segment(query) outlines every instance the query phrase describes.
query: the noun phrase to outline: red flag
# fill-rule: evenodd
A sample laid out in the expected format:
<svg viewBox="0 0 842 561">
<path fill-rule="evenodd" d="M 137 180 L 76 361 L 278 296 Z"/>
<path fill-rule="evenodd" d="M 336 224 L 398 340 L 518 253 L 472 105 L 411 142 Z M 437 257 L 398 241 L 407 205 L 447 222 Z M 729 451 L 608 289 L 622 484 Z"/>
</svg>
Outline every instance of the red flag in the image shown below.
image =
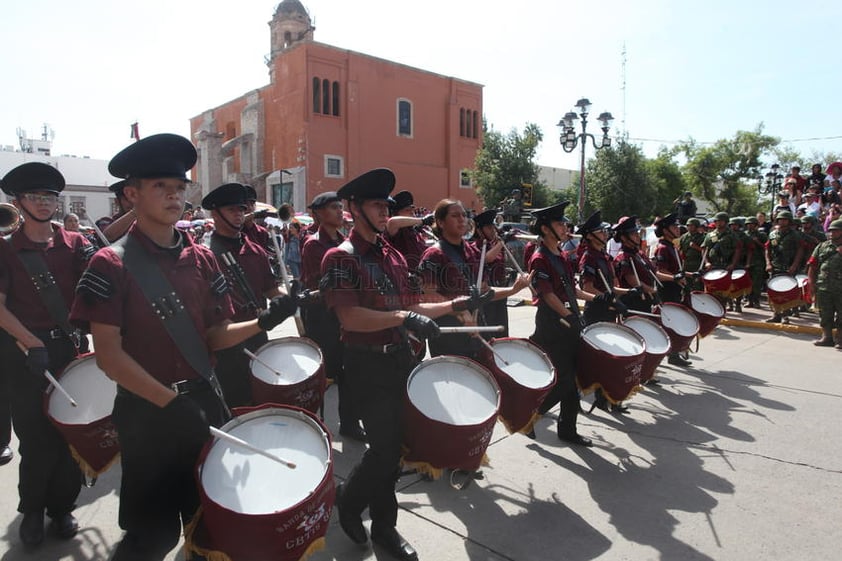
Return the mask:
<svg viewBox="0 0 842 561">
<path fill-rule="evenodd" d="M 136 141 L 140 140 L 138 124 L 139 123 L 135 122 L 131 125 L 131 138 L 132 138 Z"/>
</svg>

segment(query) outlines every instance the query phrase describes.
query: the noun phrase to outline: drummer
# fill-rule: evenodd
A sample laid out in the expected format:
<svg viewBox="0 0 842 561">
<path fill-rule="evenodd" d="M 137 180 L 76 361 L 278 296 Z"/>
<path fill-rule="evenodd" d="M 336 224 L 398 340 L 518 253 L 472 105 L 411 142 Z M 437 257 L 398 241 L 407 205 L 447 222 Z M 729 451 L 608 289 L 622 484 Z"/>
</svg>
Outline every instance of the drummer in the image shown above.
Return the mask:
<svg viewBox="0 0 842 561">
<path fill-rule="evenodd" d="M 828 228 L 830 239 L 819 244 L 813 252 L 808 262 L 808 275 L 811 286 L 815 287 L 816 301 L 819 308 L 820 324 L 822 331 L 822 337 L 812 343 L 820 347 L 829 347 L 835 345 L 837 349 L 842 349 L 842 220 L 837 219 L 831 222 Z M 836 340 L 833 339 L 833 328 L 836 328 Z"/>
<path fill-rule="evenodd" d="M 750 217 L 746 219 L 746 234 L 748 238 L 748 242 L 746 246 L 746 267 L 752 279 L 752 291 L 748 298 L 748 302 L 747 307 L 755 308 L 759 308 L 760 296 L 765 283 L 766 272 L 765 271 L 765 245 L 767 238 L 765 231 L 760 226 L 757 217 Z"/>
<path fill-rule="evenodd" d="M 322 262 L 322 291 L 328 308 L 334 310 L 340 322 L 344 349 L 344 371 L 356 411 L 360 413 L 369 441 L 369 447 L 346 481 L 338 486 L 336 501 L 340 526 L 352 541 L 361 545 L 369 541 L 361 516 L 367 507 L 371 518 L 371 540 L 402 561 L 418 559 L 416 551 L 395 529 L 398 509 L 395 486 L 399 471 L 403 433 L 403 406 L 407 380 L 417 361 L 408 342 L 407 329 L 424 338 L 438 337 L 439 327 L 432 319 L 452 312 L 476 309 L 480 303 L 478 294 L 434 303 L 421 303 L 418 288 L 410 284 L 406 262 L 400 253 L 381 239 L 388 220 L 389 194 L 395 185 L 395 177 L 391 170 L 381 168 L 371 170 L 345 184 L 336 194 L 347 202 L 355 222 L 346 241 L 328 251 Z"/>
<path fill-rule="evenodd" d="M 272 272 L 267 251 L 242 234 L 246 204 L 246 187 L 239 183 L 227 183 L 216 188 L 203 198 L 202 207 L 210 211 L 215 227 L 207 245 L 214 254 L 226 278 L 235 312 L 232 321 L 237 322 L 255 319 L 266 307 L 266 300 L 282 294 Z M 263 331 L 235 346 L 215 351 L 216 370 L 228 408 L 252 405 L 250 361 L 243 349 L 254 352 L 268 341 L 268 335 Z M 224 255 L 234 260 L 234 264 L 227 264 Z"/>
<path fill-rule="evenodd" d="M 679 239 L 679 247 L 684 265 L 684 270 L 686 273 L 696 273 L 702 270 L 702 260 L 703 250 L 702 246 L 705 236 L 705 232 L 702 226 L 701 220 L 697 218 L 689 218 L 686 224 L 687 230 Z M 704 289 L 703 285 L 698 275 L 692 274 L 687 274 L 685 277 L 686 282 L 685 287 L 685 297 L 691 292 L 695 290 L 700 291 Z"/>
<path fill-rule="evenodd" d="M 422 255 L 427 248 L 426 235 L 422 233 L 422 228 L 431 226 L 434 222 L 434 214 L 429 214 L 423 217 L 415 217 L 415 211 L 414 198 L 411 192 L 404 190 L 399 192 L 393 197 L 394 203 L 390 210 L 391 216 L 387 225 L 385 238 L 405 257 L 410 271 L 416 271 Z"/>
<path fill-rule="evenodd" d="M 563 214 L 570 201 L 566 201 L 556 205 L 531 211 L 535 221 L 532 227 L 534 233 L 539 236 L 540 244 L 530 259 L 529 269 L 536 295 L 532 302 L 537 306 L 535 318 L 535 330 L 530 339 L 547 353 L 557 372 L 557 382 L 539 408 L 539 413 L 545 413 L 557 403 L 561 405 L 557 426 L 557 435 L 560 440 L 576 445 L 592 446 L 591 440 L 577 432 L 577 419 L 579 411 L 579 397 L 575 378 L 582 323 L 577 297 L 589 302 L 595 299 L 610 301 L 610 295 L 597 296 L 576 287 L 574 283 L 573 270 L 568 261 L 560 254 L 559 243 L 568 238 L 569 221 Z"/>
<path fill-rule="evenodd" d="M 717 212 L 714 217 L 715 229 L 707 234 L 702 245 L 705 250 L 706 259 L 705 270 L 724 269 L 729 274 L 739 267 L 743 251 L 741 238 L 732 232 L 729 226 L 729 215 L 724 212 Z M 713 293 L 720 301 L 724 308 L 727 304 L 731 293 L 726 292 Z"/>
<path fill-rule="evenodd" d="M 659 240 L 655 252 L 656 277 L 660 280 L 659 295 L 662 301 L 669 302 L 681 302 L 684 289 L 686 273 L 676 245 L 680 233 L 676 214 L 670 213 L 654 222 L 656 236 Z"/>
<path fill-rule="evenodd" d="M 750 242 L 750 238 L 746 233 L 744 229 L 745 223 L 743 219 L 739 217 L 730 217 L 729 222 L 729 227 L 731 231 L 737 238 L 742 248 L 741 257 L 741 262 L 738 264 L 737 269 L 741 268 L 747 271 L 748 267 L 744 264 L 747 254 L 747 248 Z M 742 295 L 731 294 L 728 304 L 727 310 L 742 314 Z"/>
<path fill-rule="evenodd" d="M 271 240 L 269 230 L 257 223 L 257 218 L 269 214 L 265 211 L 255 212 L 257 197 L 256 190 L 250 185 L 245 185 L 246 191 L 246 218 L 242 230 L 243 235 L 267 251 L 270 255 L 273 251 L 274 245 Z"/>
<path fill-rule="evenodd" d="M 804 247 L 801 234 L 792 228 L 793 215 L 788 211 L 780 211 L 775 218 L 775 228 L 770 234 L 765 247 L 766 271 L 770 276 L 783 275 L 794 277 L 804 257 Z M 780 323 L 783 319 L 783 312 L 778 312 L 773 310 L 774 314 L 772 318 L 765 321 L 769 323 Z"/>
<path fill-rule="evenodd" d="M 488 249 L 486 254 L 485 269 L 483 277 L 489 287 L 505 289 L 508 283 L 507 264 L 507 256 L 504 250 L 504 242 L 498 234 L 495 219 L 498 213 L 497 209 L 490 209 L 477 214 L 474 219 L 475 225 L 475 234 L 473 242 L 481 253 L 483 243 L 487 244 Z M 509 337 L 509 323 L 507 299 L 502 298 L 491 301 L 485 304 L 482 309 L 487 325 L 495 326 L 500 325 L 504 327 L 503 333 L 488 334 L 488 337 Z"/>
<path fill-rule="evenodd" d="M 109 163 L 109 173 L 127 180 L 125 194 L 133 204 L 137 220 L 119 245 L 101 249 L 92 259 L 79 284 L 71 315 L 73 322 L 91 327 L 99 367 L 119 385 L 112 418 L 119 434 L 122 470 L 119 523 L 126 532 L 114 551 L 111 561 L 163 559 L 180 539 L 182 526 L 190 522 L 200 504 L 194 471 L 199 452 L 209 437 L 209 424 L 220 425 L 226 417 L 207 351 L 231 347 L 274 327 L 296 311 L 295 298 L 277 295 L 256 320 L 230 324 L 234 312 L 225 279 L 212 252 L 173 228 L 183 210 L 187 182 L 186 173 L 196 163 L 197 153 L 190 141 L 174 134 L 158 134 L 141 139 L 117 154 Z M 150 300 L 168 304 L 153 306 Z"/>
<path fill-rule="evenodd" d="M 654 267 L 649 259 L 641 251 L 641 238 L 636 216 L 621 217 L 614 229 L 614 240 L 620 244 L 621 248 L 614 262 L 615 271 L 620 287 L 628 289 L 626 293 L 620 296 L 620 300 L 630 309 L 646 312 L 651 312 L 652 305 L 656 303 L 658 296 L 654 281 Z"/>
<path fill-rule="evenodd" d="M 67 231 L 50 223 L 58 208 L 59 194 L 65 189 L 65 179 L 56 168 L 41 162 L 29 162 L 13 168 L 0 181 L 3 192 L 12 198 L 23 219 L 21 227 L 9 237 L 0 239 L 0 328 L 10 335 L 1 338 L 0 359 L 8 383 L 13 424 L 19 440 L 20 459 L 17 510 L 23 514 L 19 535 L 25 546 L 31 547 L 42 543 L 45 534 L 44 521 L 45 511 L 60 538 L 69 539 L 76 535 L 79 525 L 72 513 L 81 487 L 81 472 L 64 439 L 48 419 L 43 407 L 43 396 L 48 383 L 45 372 L 60 373 L 79 353 L 82 340 L 86 351 L 87 339 L 81 338 L 68 322 L 68 307 L 73 300 L 74 290 L 94 249 L 81 234 Z M 37 286 L 36 277 L 42 279 Z"/>
</svg>

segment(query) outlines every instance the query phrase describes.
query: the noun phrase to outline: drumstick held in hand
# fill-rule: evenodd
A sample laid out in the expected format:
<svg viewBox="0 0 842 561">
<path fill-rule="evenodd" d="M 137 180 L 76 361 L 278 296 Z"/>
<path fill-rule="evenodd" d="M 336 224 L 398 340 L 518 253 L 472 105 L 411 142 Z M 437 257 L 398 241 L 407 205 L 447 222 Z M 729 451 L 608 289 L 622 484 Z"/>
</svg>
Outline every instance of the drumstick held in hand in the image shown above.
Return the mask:
<svg viewBox="0 0 842 561">
<path fill-rule="evenodd" d="M 496 351 L 490 343 L 483 338 L 479 337 L 479 339 L 482 343 L 493 355 L 497 359 L 502 362 L 505 366 L 509 366 L 511 364 L 507 361 L 498 353 Z"/>
<path fill-rule="evenodd" d="M 211 426 L 210 429 L 211 434 L 215 437 L 265 457 L 293 469 L 294 469 L 298 466 L 294 463 L 262 450 L 251 444 L 237 437 L 227 433 L 215 427 Z"/>
<path fill-rule="evenodd" d="M 636 315 L 646 316 L 655 318 L 659 318 L 662 316 L 659 314 L 657 314 L 630 309 L 628 311 L 629 314 Z"/>
<path fill-rule="evenodd" d="M 243 348 L 243 351 L 246 355 L 256 362 L 260 364 L 272 372 L 279 377 L 282 377 L 282 373 L 274 368 L 258 357 L 252 352 L 248 349 Z"/>
<path fill-rule="evenodd" d="M 504 331 L 504 326 L 501 325 L 497 326 L 443 326 L 439 327 L 440 334 L 467 333 L 499 332 Z"/>
<path fill-rule="evenodd" d="M 72 397 L 49 371 L 50 370 L 45 370 L 44 373 L 50 384 L 58 391 L 70 402 L 73 407 L 77 407 L 78 404 Z M 28 351 L 19 341 L 15 341 L 17 345 L 24 354 L 27 355 Z"/>
</svg>

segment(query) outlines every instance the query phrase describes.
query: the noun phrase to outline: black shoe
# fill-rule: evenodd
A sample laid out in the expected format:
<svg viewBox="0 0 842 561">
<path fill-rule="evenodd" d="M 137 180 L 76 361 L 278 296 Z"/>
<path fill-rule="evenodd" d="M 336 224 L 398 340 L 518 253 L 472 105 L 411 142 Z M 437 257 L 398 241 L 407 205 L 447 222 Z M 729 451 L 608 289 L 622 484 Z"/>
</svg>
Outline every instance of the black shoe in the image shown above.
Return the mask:
<svg viewBox="0 0 842 561">
<path fill-rule="evenodd" d="M 781 323 L 783 317 L 779 314 L 775 314 L 772 318 L 765 320 L 766 323 Z"/>
<path fill-rule="evenodd" d="M 382 532 L 373 530 L 371 537 L 372 541 L 384 549 L 395 558 L 404 561 L 416 561 L 418 557 L 416 550 L 398 533 L 396 529 L 392 528 Z"/>
<path fill-rule="evenodd" d="M 592 406 L 608 413 L 610 409 L 610 405 L 606 397 L 601 392 L 596 395 Z"/>
<path fill-rule="evenodd" d="M 558 434 L 558 438 L 563 441 L 571 444 L 578 445 L 586 447 L 592 447 L 593 445 L 592 441 L 588 438 L 581 435 L 577 433 L 567 434 L 560 432 Z"/>
<path fill-rule="evenodd" d="M 536 436 L 534 428 L 529 431 L 529 432 L 523 434 L 526 436 L 526 437 L 532 440 L 536 440 L 537 437 Z"/>
<path fill-rule="evenodd" d="M 735 313 L 742 313 L 742 307 L 741 303 L 737 302 L 735 305 L 734 309 Z"/>
<path fill-rule="evenodd" d="M 51 526 L 55 531 L 58 536 L 62 539 L 70 539 L 78 533 L 79 525 L 72 513 L 66 513 L 62 515 L 51 519 Z"/>
<path fill-rule="evenodd" d="M 828 337 L 823 337 L 823 338 L 812 342 L 814 346 L 821 347 L 833 347 L 835 344 L 833 339 Z"/>
<path fill-rule="evenodd" d="M 8 464 L 13 459 L 14 455 L 13 451 L 7 443 L 0 451 L 0 466 Z"/>
<path fill-rule="evenodd" d="M 339 434 L 344 437 L 350 439 L 365 443 L 367 440 L 367 434 L 363 428 L 357 423 L 353 423 L 348 426 L 340 424 Z"/>
<path fill-rule="evenodd" d="M 685 367 L 689 366 L 693 363 L 683 358 L 677 354 L 671 354 L 668 358 L 668 363 L 672 365 Z"/>
<path fill-rule="evenodd" d="M 650 386 L 659 386 L 661 385 L 660 381 L 656 378 L 652 377 L 645 381 L 643 385 Z"/>
<path fill-rule="evenodd" d="M 629 412 L 629 407 L 625 406 L 620 402 L 611 405 L 611 412 L 614 413 L 625 414 Z"/>
<path fill-rule="evenodd" d="M 41 544 L 44 539 L 44 515 L 43 511 L 24 513 L 22 522 L 19 529 L 19 534 L 22 542 L 27 546 L 35 546 Z"/>
<path fill-rule="evenodd" d="M 344 483 L 340 483 L 336 489 L 336 495 L 335 504 L 338 514 L 339 522 L 342 529 L 345 533 L 355 544 L 362 545 L 366 544 L 368 540 L 368 536 L 360 516 L 348 513 L 342 506 L 344 495 Z"/>
</svg>

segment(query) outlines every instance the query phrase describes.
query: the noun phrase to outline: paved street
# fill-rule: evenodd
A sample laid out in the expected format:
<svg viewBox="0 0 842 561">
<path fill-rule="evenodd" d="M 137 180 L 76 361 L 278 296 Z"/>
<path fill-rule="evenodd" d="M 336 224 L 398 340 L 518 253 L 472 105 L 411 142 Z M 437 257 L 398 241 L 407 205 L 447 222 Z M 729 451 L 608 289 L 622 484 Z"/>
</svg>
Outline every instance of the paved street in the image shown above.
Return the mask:
<svg viewBox="0 0 842 561">
<path fill-rule="evenodd" d="M 658 371 L 662 386 L 644 390 L 629 401 L 630 413 L 622 417 L 601 412 L 580 418 L 579 431 L 596 442 L 592 449 L 571 448 L 555 438 L 555 411 L 538 422 L 536 441 L 507 433 L 499 422 L 488 450 L 490 462 L 483 479 L 458 492 L 444 480 L 425 481 L 414 475 L 399 480 L 399 530 L 417 547 L 421 561 L 571 560 L 836 560 L 842 533 L 842 450 L 839 426 L 842 408 L 842 351 L 810 346 L 812 335 L 748 327 L 721 326 L 702 342 L 691 368 L 678 369 L 664 365 Z M 51 535 L 36 552 L 26 552 L 18 539 L 20 516 L 16 511 L 17 460 L 0 469 L 0 489 L 5 497 L 0 515 L 2 561 L 38 559 L 85 560 L 106 559 L 120 535 L 117 520 L 119 465 L 104 475 L 93 488 L 83 490 L 77 513 L 82 529 L 75 539 L 63 543 Z M 314 561 L 390 559 L 385 553 L 350 543 L 333 518 L 324 550 L 311 557 Z M 363 450 L 360 444 L 334 441 L 336 478 L 343 479 Z M 533 307 L 510 308 L 513 336 L 527 336 L 532 330 Z M 326 421 L 330 429 L 336 430 L 336 389 L 327 392 Z M 272 336 L 291 335 L 294 326 L 288 320 Z M 174 551 L 167 559 L 183 559 L 183 554 Z"/>
</svg>

